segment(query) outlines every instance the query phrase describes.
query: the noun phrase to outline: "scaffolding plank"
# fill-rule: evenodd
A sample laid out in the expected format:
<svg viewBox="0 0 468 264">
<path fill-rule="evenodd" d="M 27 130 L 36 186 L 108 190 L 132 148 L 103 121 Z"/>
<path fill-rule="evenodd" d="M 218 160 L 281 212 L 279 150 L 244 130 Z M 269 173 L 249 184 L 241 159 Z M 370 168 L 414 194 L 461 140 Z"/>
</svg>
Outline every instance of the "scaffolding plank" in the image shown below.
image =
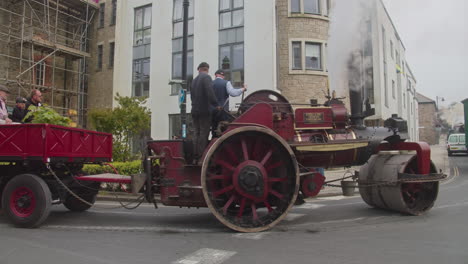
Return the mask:
<svg viewBox="0 0 468 264">
<path fill-rule="evenodd" d="M 51 42 L 47 40 L 45 40 L 38 36 L 28 36 L 24 38 L 24 41 L 27 42 L 34 44 L 36 46 L 40 46 L 53 50 L 57 49 L 61 52 L 74 57 L 77 59 L 83 58 L 84 57 L 88 58 L 92 55 L 89 53 L 60 44 Z"/>
</svg>

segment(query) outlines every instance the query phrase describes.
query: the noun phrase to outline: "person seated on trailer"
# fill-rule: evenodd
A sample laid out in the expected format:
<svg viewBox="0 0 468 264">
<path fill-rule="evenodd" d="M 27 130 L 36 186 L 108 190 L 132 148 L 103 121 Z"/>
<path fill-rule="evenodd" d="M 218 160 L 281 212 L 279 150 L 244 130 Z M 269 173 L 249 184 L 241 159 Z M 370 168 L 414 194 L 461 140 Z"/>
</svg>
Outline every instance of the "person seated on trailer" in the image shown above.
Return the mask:
<svg viewBox="0 0 468 264">
<path fill-rule="evenodd" d="M 208 138 L 210 130 L 212 108 L 216 108 L 219 112 L 222 108 L 217 103 L 216 97 L 212 88 L 213 84 L 212 77 L 208 74 L 209 70 L 209 64 L 205 62 L 201 62 L 198 67 L 199 75 L 192 81 L 190 94 L 191 94 L 192 107 L 191 112 L 194 129 L 193 143 L 194 145 L 194 157 L 193 164 L 197 164 L 206 147 L 208 144 Z"/>
<path fill-rule="evenodd" d="M 229 111 L 229 96 L 238 97 L 247 90 L 246 85 L 239 89 L 234 88 L 230 81 L 224 79 L 225 75 L 224 70 L 220 69 L 215 72 L 215 79 L 213 83 L 214 94 L 216 95 L 218 105 L 222 107 L 222 111 L 214 110 L 212 116 L 212 137 L 220 136 L 216 133 L 218 126 L 219 122 L 228 120 L 229 119 L 228 115 Z"/>
<path fill-rule="evenodd" d="M 12 121 L 8 116 L 7 103 L 7 99 L 9 92 L 10 94 L 9 88 L 3 85 L 0 85 L 0 124 L 10 124 L 13 122 Z"/>
<path fill-rule="evenodd" d="M 11 120 L 14 122 L 20 123 L 24 121 L 23 120 L 26 114 L 26 110 L 25 109 L 27 100 L 23 97 L 17 97 L 16 100 L 16 105 L 13 110 L 12 114 L 10 116 Z"/>
<path fill-rule="evenodd" d="M 33 112 L 37 110 L 37 108 L 42 106 L 42 95 L 41 91 L 37 89 L 33 89 L 31 92 L 30 98 L 27 100 L 25 110 L 26 108 L 25 115 L 26 116 L 29 112 L 33 111 Z M 26 123 L 31 123 L 31 122 L 33 118 L 31 117 L 29 117 L 25 120 L 23 121 Z"/>
</svg>

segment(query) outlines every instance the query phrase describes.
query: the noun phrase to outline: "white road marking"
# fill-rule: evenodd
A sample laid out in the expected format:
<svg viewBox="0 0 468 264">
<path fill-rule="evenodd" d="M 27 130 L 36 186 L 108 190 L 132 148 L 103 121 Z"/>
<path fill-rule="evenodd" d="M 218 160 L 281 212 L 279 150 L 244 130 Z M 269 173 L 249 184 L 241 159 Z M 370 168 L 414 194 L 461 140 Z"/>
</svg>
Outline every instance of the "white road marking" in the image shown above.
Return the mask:
<svg viewBox="0 0 468 264">
<path fill-rule="evenodd" d="M 135 226 L 90 226 L 68 225 L 46 225 L 42 228 L 49 229 L 53 229 L 76 230 L 86 230 L 109 231 L 135 231 L 139 232 L 146 231 L 154 232 L 183 233 L 204 233 L 217 232 L 220 230 L 212 229 L 208 229 L 186 228 L 162 227 Z"/>
<path fill-rule="evenodd" d="M 258 233 L 242 233 L 234 234 L 233 237 L 238 238 L 244 239 L 259 240 L 261 239 L 266 235 L 270 233 L 266 232 L 260 232 Z"/>
<path fill-rule="evenodd" d="M 438 206 L 433 209 L 438 209 L 449 208 L 453 207 L 468 206 L 468 201 L 463 201 L 465 202 L 462 202 L 451 204 Z"/>
<path fill-rule="evenodd" d="M 298 206 L 294 206 L 293 208 L 295 209 L 299 208 L 297 209 L 316 209 L 326 206 L 322 204 L 318 204 L 307 202 L 303 204 Z"/>
<path fill-rule="evenodd" d="M 293 221 L 301 217 L 305 216 L 305 214 L 304 214 L 288 213 L 284 219 L 283 220 L 283 221 L 287 221 L 288 222 Z"/>
<path fill-rule="evenodd" d="M 315 198 L 318 200 L 334 201 L 346 199 L 353 198 L 357 197 L 355 196 L 345 196 L 342 195 L 338 196 L 333 196 L 325 197 L 321 197 Z"/>
<path fill-rule="evenodd" d="M 217 264 L 221 263 L 225 261 L 237 253 L 238 252 L 206 248 L 201 248 L 203 249 L 198 250 L 191 254 L 172 263 L 175 264 Z"/>
</svg>

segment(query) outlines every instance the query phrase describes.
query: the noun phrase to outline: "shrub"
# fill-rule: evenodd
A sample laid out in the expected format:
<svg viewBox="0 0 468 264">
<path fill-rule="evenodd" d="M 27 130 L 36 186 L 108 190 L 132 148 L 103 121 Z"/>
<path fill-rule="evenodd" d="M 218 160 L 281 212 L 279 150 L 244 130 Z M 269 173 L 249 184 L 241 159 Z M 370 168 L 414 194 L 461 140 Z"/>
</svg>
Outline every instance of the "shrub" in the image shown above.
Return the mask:
<svg viewBox="0 0 468 264">
<path fill-rule="evenodd" d="M 143 169 L 141 166 L 141 160 L 134 160 L 136 161 L 122 162 L 117 162 L 109 163 L 116 168 L 119 174 L 124 175 L 131 175 L 140 173 Z M 114 173 L 113 169 L 109 166 L 103 165 L 96 165 L 92 164 L 94 165 L 84 165 L 83 170 L 86 174 L 91 175 L 99 174 L 104 173 Z"/>
</svg>

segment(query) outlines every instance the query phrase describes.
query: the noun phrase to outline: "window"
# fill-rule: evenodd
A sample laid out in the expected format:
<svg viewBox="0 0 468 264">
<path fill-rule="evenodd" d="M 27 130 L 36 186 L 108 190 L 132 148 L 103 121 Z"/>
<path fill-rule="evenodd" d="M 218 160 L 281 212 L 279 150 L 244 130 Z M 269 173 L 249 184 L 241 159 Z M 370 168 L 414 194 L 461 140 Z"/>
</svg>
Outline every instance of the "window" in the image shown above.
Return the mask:
<svg viewBox="0 0 468 264">
<path fill-rule="evenodd" d="M 406 93 L 403 93 L 403 108 L 407 109 L 406 108 Z"/>
<path fill-rule="evenodd" d="M 392 95 L 393 99 L 396 99 L 395 94 L 395 82 L 396 81 L 392 80 Z"/>
<path fill-rule="evenodd" d="M 138 59 L 133 61 L 133 79 L 132 77 L 133 83 L 133 92 L 132 96 L 140 97 L 141 96 L 149 96 L 149 91 L 150 69 L 150 60 L 151 59 L 148 58 L 144 59 Z"/>
<path fill-rule="evenodd" d="M 382 36 L 383 52 L 383 59 L 386 63 L 386 34 L 385 29 L 386 28 L 382 27 Z"/>
<path fill-rule="evenodd" d="M 386 107 L 388 107 L 389 106 L 388 101 L 388 86 L 387 82 L 388 78 L 387 68 L 387 64 L 384 60 L 384 102 Z"/>
<path fill-rule="evenodd" d="M 306 14 L 321 15 L 321 6 L 320 4 L 321 0 L 290 0 L 290 11 L 291 13 L 300 14 Z M 327 6 L 327 10 L 326 12 L 328 15 L 329 4 L 328 0 L 325 0 Z"/>
<path fill-rule="evenodd" d="M 396 57 L 396 64 L 400 65 L 400 55 L 398 51 L 395 51 Z"/>
<path fill-rule="evenodd" d="M 35 83 L 36 85 L 45 86 L 46 74 L 46 62 L 44 61 L 42 61 L 35 66 Z"/>
<path fill-rule="evenodd" d="M 182 138 L 181 131 L 182 131 L 181 122 L 181 115 L 179 114 L 169 114 L 169 132 L 170 138 L 175 139 L 179 138 L 178 139 Z M 192 116 L 189 114 L 186 115 L 187 121 L 186 119 L 187 129 L 187 135 L 190 135 L 194 133 L 193 128 Z"/>
<path fill-rule="evenodd" d="M 323 43 L 310 42 L 306 41 L 291 41 L 291 56 L 292 54 L 291 63 L 292 63 L 291 68 L 293 70 L 302 70 L 323 71 L 322 52 L 323 47 Z"/>
<path fill-rule="evenodd" d="M 141 7 L 134 9 L 134 38 L 133 42 L 134 44 L 133 53 L 132 96 L 149 96 L 150 74 L 150 59 L 151 37 L 152 15 L 152 8 L 151 4 L 146 6 Z"/>
<path fill-rule="evenodd" d="M 116 24 L 117 8 L 117 0 L 112 0 L 112 11 L 110 25 L 114 25 Z"/>
<path fill-rule="evenodd" d="M 99 6 L 99 13 L 98 28 L 103 28 L 104 26 L 105 10 L 105 3 L 101 3 Z"/>
<path fill-rule="evenodd" d="M 109 45 L 109 68 L 113 68 L 114 64 L 115 45 L 115 42 L 111 42 Z"/>
<path fill-rule="evenodd" d="M 152 5 L 148 6 L 142 7 L 135 9 L 134 44 L 134 46 L 140 46 L 151 43 L 151 31 L 152 9 Z"/>
<path fill-rule="evenodd" d="M 182 80 L 182 67 L 183 45 L 183 0 L 174 0 L 173 17 L 173 28 L 172 51 L 172 80 Z M 191 82 L 193 79 L 193 66 L 194 20 L 194 0 L 189 0 L 188 38 L 187 45 L 187 87 L 190 87 Z M 178 94 L 179 90 L 181 89 L 181 85 L 173 85 L 171 90 L 171 94 Z"/>
<path fill-rule="evenodd" d="M 103 45 L 98 45 L 97 58 L 97 69 L 98 71 L 102 70 L 103 64 Z"/>
<path fill-rule="evenodd" d="M 244 80 L 244 10 L 243 8 L 244 4 L 243 0 L 220 0 L 219 21 L 220 25 L 219 38 L 219 65 L 225 72 L 225 79 L 230 80 L 234 87 L 242 87 Z"/>
</svg>

